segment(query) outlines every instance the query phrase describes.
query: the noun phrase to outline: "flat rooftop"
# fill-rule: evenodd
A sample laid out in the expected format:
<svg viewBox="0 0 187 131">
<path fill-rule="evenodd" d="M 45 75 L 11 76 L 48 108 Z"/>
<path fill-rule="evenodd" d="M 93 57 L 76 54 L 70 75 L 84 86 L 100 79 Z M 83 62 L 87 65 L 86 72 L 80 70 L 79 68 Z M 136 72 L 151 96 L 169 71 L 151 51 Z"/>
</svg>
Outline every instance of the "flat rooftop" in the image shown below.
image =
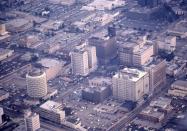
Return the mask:
<svg viewBox="0 0 187 131">
<path fill-rule="evenodd" d="M 89 87 L 84 89 L 84 91 L 94 93 L 92 92 L 98 91 L 96 92 L 101 92 L 109 87 L 105 87 L 103 86 L 101 87 Z"/>
<path fill-rule="evenodd" d="M 159 98 L 151 102 L 150 105 L 152 107 L 159 107 L 165 109 L 170 105 L 171 101 L 171 99 L 162 97 L 159 97 Z"/>
<path fill-rule="evenodd" d="M 48 100 L 48 101 L 41 105 L 40 108 L 42 108 L 49 111 L 57 112 L 61 112 L 62 111 L 62 107 L 61 103 L 56 102 L 54 101 Z"/>
<path fill-rule="evenodd" d="M 159 112 L 151 107 L 148 107 L 144 109 L 141 113 L 142 114 L 150 116 L 157 118 L 159 118 L 165 114 L 160 112 Z"/>
<path fill-rule="evenodd" d="M 121 78 L 128 79 L 135 82 L 142 78 L 143 77 L 147 74 L 147 72 L 136 69 L 130 68 L 125 68 L 119 72 L 115 75 L 114 74 L 113 78 Z"/>
<path fill-rule="evenodd" d="M 42 70 L 38 69 L 35 69 L 31 71 L 27 74 L 30 76 L 34 77 L 42 75 L 44 72 Z"/>
<path fill-rule="evenodd" d="M 6 49 L 0 48 L 0 56 L 3 55 L 4 55 L 13 51 L 13 50 Z"/>
<path fill-rule="evenodd" d="M 176 81 L 171 85 L 175 86 L 179 86 L 186 87 L 187 89 L 187 81 L 179 80 Z"/>
<path fill-rule="evenodd" d="M 7 26 L 14 26 L 12 27 L 17 28 L 27 25 L 29 22 L 30 24 L 30 21 L 26 19 L 20 18 L 16 19 L 15 19 L 8 21 Z"/>
<path fill-rule="evenodd" d="M 50 68 L 50 67 L 54 67 L 58 65 L 60 66 L 61 65 L 62 67 L 63 63 L 59 61 L 54 59 L 44 58 L 45 59 L 41 59 L 38 63 L 45 67 Z"/>
</svg>

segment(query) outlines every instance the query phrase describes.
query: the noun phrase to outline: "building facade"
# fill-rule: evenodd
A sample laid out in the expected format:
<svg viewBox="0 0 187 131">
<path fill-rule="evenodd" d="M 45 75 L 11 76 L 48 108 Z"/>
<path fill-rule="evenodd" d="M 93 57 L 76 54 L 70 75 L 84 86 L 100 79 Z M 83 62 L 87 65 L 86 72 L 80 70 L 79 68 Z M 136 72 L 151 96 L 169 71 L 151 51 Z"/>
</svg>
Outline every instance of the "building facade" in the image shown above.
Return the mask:
<svg viewBox="0 0 187 131">
<path fill-rule="evenodd" d="M 154 56 L 154 46 L 151 44 L 138 43 L 132 42 L 126 42 L 122 44 L 119 44 L 119 51 L 118 49 L 119 55 L 119 59 L 121 64 L 123 64 L 131 66 L 133 65 L 134 66 L 139 66 L 139 67 L 143 65 L 148 61 L 149 61 L 150 58 L 153 54 Z"/>
<path fill-rule="evenodd" d="M 127 100 L 136 101 L 142 97 L 143 95 L 148 93 L 149 91 L 149 74 L 147 72 L 138 70 L 138 69 L 125 68 L 119 72 L 115 75 L 113 76 L 112 81 L 112 88 L 113 96 L 118 99 L 123 100 Z"/>
<path fill-rule="evenodd" d="M 40 70 L 34 70 L 32 71 L 26 75 L 27 91 L 28 96 L 29 96 L 33 98 L 41 98 L 47 95 L 47 82 L 46 73 Z"/>
<path fill-rule="evenodd" d="M 97 63 L 96 48 L 93 46 L 89 46 L 85 44 L 82 45 L 78 46 L 77 45 L 76 49 L 74 49 L 71 53 L 71 62 L 72 70 L 73 74 L 78 75 L 86 76 L 87 75 L 91 72 L 96 70 L 97 68 Z"/>
<path fill-rule="evenodd" d="M 39 115 L 35 113 L 29 112 L 27 112 L 24 117 L 25 117 L 25 123 L 26 131 L 37 131 L 40 127 L 40 122 Z"/>
<path fill-rule="evenodd" d="M 147 71 L 149 74 L 150 80 L 149 78 L 150 82 L 150 91 L 152 92 L 157 88 L 161 86 L 165 85 L 166 81 L 166 61 L 162 59 L 153 58 L 153 60 L 143 66 L 143 70 Z"/>
<path fill-rule="evenodd" d="M 50 101 L 48 101 L 41 105 L 39 109 L 38 110 L 38 114 L 39 112 L 40 116 L 46 119 L 48 119 L 48 120 L 58 124 L 62 124 L 65 118 L 65 111 L 62 110 L 62 104 L 52 101 L 48 100 Z"/>
</svg>

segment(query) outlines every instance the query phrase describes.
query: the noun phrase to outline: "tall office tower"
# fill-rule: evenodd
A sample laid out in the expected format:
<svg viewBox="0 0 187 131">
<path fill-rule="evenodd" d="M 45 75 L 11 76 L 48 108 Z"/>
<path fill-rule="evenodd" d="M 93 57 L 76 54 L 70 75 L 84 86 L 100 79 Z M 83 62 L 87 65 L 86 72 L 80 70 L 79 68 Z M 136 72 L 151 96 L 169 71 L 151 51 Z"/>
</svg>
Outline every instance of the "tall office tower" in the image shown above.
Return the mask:
<svg viewBox="0 0 187 131">
<path fill-rule="evenodd" d="M 0 22 L 0 37 L 2 35 L 6 35 L 8 32 L 6 30 L 5 24 L 1 24 Z"/>
<path fill-rule="evenodd" d="M 35 98 L 41 98 L 47 95 L 47 82 L 46 73 L 40 70 L 34 70 L 30 72 L 26 75 L 27 91 L 27 93 L 30 97 Z"/>
<path fill-rule="evenodd" d="M 156 57 L 154 58 L 149 62 L 143 66 L 143 69 L 149 73 L 150 80 L 149 84 L 150 82 L 150 92 L 153 92 L 155 89 L 160 87 L 161 86 L 165 85 L 166 81 L 166 61 L 160 58 L 156 58 Z"/>
<path fill-rule="evenodd" d="M 99 33 L 94 34 L 94 36 L 89 39 L 89 45 L 95 46 L 96 48 L 96 52 L 98 60 L 98 63 L 102 65 L 105 64 L 103 65 L 110 63 L 110 61 L 116 57 L 117 55 L 117 51 L 116 36 L 115 38 L 116 33 L 115 29 L 112 28 L 114 27 L 109 27 L 108 31 L 104 30 L 101 32 L 97 32 Z"/>
<path fill-rule="evenodd" d="M 81 45 L 76 47 L 71 53 L 71 58 L 72 70 L 75 75 L 80 75 L 85 76 L 89 74 L 91 72 L 97 69 L 97 64 L 96 49 L 95 47 L 84 44 Z"/>
<path fill-rule="evenodd" d="M 112 88 L 113 96 L 118 99 L 121 100 L 127 100 L 136 101 L 142 97 L 143 95 L 148 93 L 149 91 L 149 74 L 146 72 L 138 70 L 138 69 L 125 68 L 119 72 L 115 75 L 113 76 L 112 81 Z"/>
<path fill-rule="evenodd" d="M 97 60 L 96 51 L 96 47 L 94 46 L 87 46 L 89 45 L 85 46 L 85 49 L 88 53 L 88 60 L 89 72 L 95 71 L 97 68 Z"/>
<path fill-rule="evenodd" d="M 39 129 L 40 127 L 40 122 L 39 115 L 35 113 L 32 113 L 31 111 L 27 111 L 29 112 L 26 112 L 24 117 L 25 121 L 25 123 L 26 131 L 35 131 Z"/>
<path fill-rule="evenodd" d="M 3 122 L 2 115 L 3 117 L 4 112 L 2 107 L 0 107 L 0 124 L 4 123 Z"/>
</svg>

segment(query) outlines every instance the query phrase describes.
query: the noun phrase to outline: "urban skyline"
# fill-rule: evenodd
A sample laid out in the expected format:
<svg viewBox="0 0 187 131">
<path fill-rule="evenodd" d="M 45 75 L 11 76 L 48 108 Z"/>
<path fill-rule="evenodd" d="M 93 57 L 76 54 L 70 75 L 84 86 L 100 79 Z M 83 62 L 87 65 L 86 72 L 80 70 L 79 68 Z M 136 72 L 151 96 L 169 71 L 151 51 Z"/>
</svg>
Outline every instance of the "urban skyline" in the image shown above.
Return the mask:
<svg viewBox="0 0 187 131">
<path fill-rule="evenodd" d="M 187 131 L 187 0 L 0 0 L 0 130 L 3 131 Z"/>
</svg>

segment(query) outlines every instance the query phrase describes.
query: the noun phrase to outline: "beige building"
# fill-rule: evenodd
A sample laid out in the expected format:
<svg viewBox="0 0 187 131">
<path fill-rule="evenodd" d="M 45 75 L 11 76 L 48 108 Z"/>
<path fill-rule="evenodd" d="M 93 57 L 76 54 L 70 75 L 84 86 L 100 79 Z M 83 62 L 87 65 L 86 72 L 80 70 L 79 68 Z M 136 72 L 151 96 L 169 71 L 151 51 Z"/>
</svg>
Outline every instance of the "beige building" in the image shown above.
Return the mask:
<svg viewBox="0 0 187 131">
<path fill-rule="evenodd" d="M 71 62 L 73 74 L 77 75 L 81 75 L 85 76 L 89 74 L 91 72 L 96 70 L 97 68 L 97 63 L 96 48 L 94 46 L 90 46 L 83 44 L 84 45 L 77 46 L 76 49 L 74 49 L 71 53 Z"/>
<path fill-rule="evenodd" d="M 143 95 L 148 93 L 149 91 L 149 74 L 147 72 L 138 70 L 138 69 L 125 68 L 119 72 L 115 75 L 113 76 L 112 81 L 112 86 L 113 96 L 118 99 L 123 100 L 129 100 L 136 101 L 142 97 Z"/>
<path fill-rule="evenodd" d="M 43 58 L 45 59 L 41 59 L 38 63 L 42 65 L 44 71 L 45 71 L 47 77 L 47 81 L 48 80 L 52 79 L 58 76 L 58 74 L 59 76 L 62 70 L 62 66 L 63 67 L 65 63 L 62 62 L 54 59 Z"/>
<path fill-rule="evenodd" d="M 107 86 L 111 86 L 112 85 L 112 81 L 111 78 L 107 77 L 95 77 L 91 79 L 89 79 L 88 83 L 89 81 L 89 86 L 92 87 L 98 87 Z"/>
<path fill-rule="evenodd" d="M 0 36 L 7 35 L 9 33 L 6 31 L 6 27 L 5 24 L 0 24 Z"/>
<path fill-rule="evenodd" d="M 140 43 L 136 42 L 128 42 L 128 41 L 124 43 L 120 43 L 118 49 L 119 47 L 118 53 L 119 51 L 119 55 L 120 63 L 127 65 L 134 66 L 141 66 L 145 64 L 147 62 L 148 62 L 151 56 L 154 55 L 154 48 L 153 44 L 141 42 Z"/>
<path fill-rule="evenodd" d="M 171 52 L 175 51 L 176 47 L 176 36 L 161 36 L 157 43 L 158 43 L 158 48 L 162 50 L 169 51 L 167 52 Z"/>
<path fill-rule="evenodd" d="M 65 111 L 62 110 L 62 105 L 59 103 L 49 100 L 48 101 L 41 105 L 39 109 L 38 108 L 38 112 L 40 115 L 42 117 L 56 123 L 61 124 L 64 122 L 65 116 Z"/>
<path fill-rule="evenodd" d="M 46 73 L 40 70 L 34 70 L 30 72 L 26 75 L 27 91 L 28 96 L 29 96 L 33 98 L 41 98 L 47 95 L 47 82 Z"/>
<path fill-rule="evenodd" d="M 168 94 L 175 96 L 183 97 L 187 96 L 187 81 L 177 80 L 179 81 L 175 81 L 171 86 L 171 89 L 168 90 Z"/>
<path fill-rule="evenodd" d="M 143 70 L 147 71 L 149 74 L 150 80 L 149 78 L 150 82 L 149 81 L 150 85 L 150 90 L 151 92 L 155 90 L 153 89 L 155 89 L 161 86 L 165 85 L 166 81 L 166 61 L 162 59 L 158 58 L 153 58 L 152 60 L 143 66 Z"/>
<path fill-rule="evenodd" d="M 40 127 L 40 122 L 39 115 L 35 113 L 30 112 L 26 112 L 25 117 L 24 115 L 25 119 L 25 123 L 26 131 L 37 131 Z"/>
</svg>

